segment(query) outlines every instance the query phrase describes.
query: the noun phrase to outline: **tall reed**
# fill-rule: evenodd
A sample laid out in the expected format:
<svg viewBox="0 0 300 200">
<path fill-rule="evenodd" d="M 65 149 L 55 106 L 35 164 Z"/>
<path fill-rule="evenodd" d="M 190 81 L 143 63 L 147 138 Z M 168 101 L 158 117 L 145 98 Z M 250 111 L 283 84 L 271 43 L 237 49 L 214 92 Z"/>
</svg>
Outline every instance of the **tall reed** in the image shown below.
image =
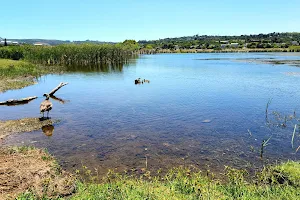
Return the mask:
<svg viewBox="0 0 300 200">
<path fill-rule="evenodd" d="M 63 66 L 79 65 L 84 66 L 102 64 L 118 64 L 126 62 L 138 49 L 137 45 L 121 44 L 79 44 L 66 44 L 55 46 L 35 46 L 29 45 L 9 47 L 4 47 L 0 48 L 0 58 L 14 59 L 15 60 L 24 59 L 29 61 L 33 63 L 47 65 L 65 65 Z"/>
</svg>

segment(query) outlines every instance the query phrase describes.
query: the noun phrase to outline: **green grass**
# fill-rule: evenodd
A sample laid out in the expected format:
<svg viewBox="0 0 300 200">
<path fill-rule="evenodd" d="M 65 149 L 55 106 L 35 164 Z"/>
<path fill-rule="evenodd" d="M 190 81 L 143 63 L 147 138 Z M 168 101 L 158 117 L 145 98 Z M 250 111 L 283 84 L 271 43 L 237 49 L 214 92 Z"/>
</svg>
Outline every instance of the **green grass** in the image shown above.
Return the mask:
<svg viewBox="0 0 300 200">
<path fill-rule="evenodd" d="M 42 72 L 38 69 L 36 65 L 23 61 L 19 61 L 4 59 L 0 59 L 0 93 L 10 89 L 18 89 L 34 84 L 34 78 L 38 77 Z"/>
<path fill-rule="evenodd" d="M 35 77 L 41 74 L 41 70 L 39 70 L 37 66 L 28 62 L 23 61 L 19 61 L 6 59 L 0 59 L 0 77 L 8 77 L 12 78 L 30 76 L 35 76 Z"/>
<path fill-rule="evenodd" d="M 173 169 L 163 176 L 151 176 L 150 173 L 146 173 L 140 177 L 132 176 L 126 176 L 113 173 L 109 173 L 106 179 L 103 183 L 85 183 L 78 181 L 76 193 L 65 199 L 78 200 L 84 199 L 87 200 L 110 199 L 121 200 L 126 199 L 130 200 L 139 199 L 152 199 L 167 200 L 184 199 L 188 200 L 201 199 L 264 199 L 300 199 L 300 163 L 290 161 L 279 165 L 268 167 L 259 172 L 253 177 L 249 177 L 247 171 L 243 170 L 236 170 L 226 166 L 225 173 L 225 179 L 221 181 L 212 178 L 203 173 L 182 168 Z M 17 199 L 21 200 L 30 199 L 35 200 L 33 193 L 25 193 Z M 283 182 L 282 177 L 285 179 Z"/>
<path fill-rule="evenodd" d="M 56 72 L 60 72 L 65 69 L 63 67 L 59 67 L 51 66 L 44 67 L 25 61 L 18 60 L 0 59 L 0 93 L 11 89 L 18 89 L 34 84 L 37 78 L 44 74 Z"/>
<path fill-rule="evenodd" d="M 290 51 L 295 52 L 300 52 L 300 46 L 290 46 L 289 49 Z"/>
</svg>

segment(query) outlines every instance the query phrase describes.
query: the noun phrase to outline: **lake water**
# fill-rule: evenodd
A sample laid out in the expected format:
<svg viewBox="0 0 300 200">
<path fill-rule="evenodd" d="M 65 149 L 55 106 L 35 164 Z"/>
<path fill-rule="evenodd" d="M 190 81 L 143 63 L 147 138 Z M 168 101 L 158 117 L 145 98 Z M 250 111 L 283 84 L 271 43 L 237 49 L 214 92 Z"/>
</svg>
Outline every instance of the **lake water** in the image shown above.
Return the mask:
<svg viewBox="0 0 300 200">
<path fill-rule="evenodd" d="M 122 170 L 136 168 L 145 168 L 147 159 L 147 166 L 150 170 L 163 169 L 181 165 L 192 165 L 205 170 L 208 166 L 214 171 L 224 170 L 224 164 L 236 167 L 257 167 L 264 163 L 273 163 L 289 159 L 296 160 L 300 158 L 300 151 L 296 153 L 296 148 L 300 145 L 299 132 L 296 132 L 292 149 L 291 140 L 296 120 L 288 121 L 285 127 L 267 125 L 265 111 L 267 102 L 272 99 L 269 110 L 273 124 L 277 122 L 272 114 L 273 111 L 280 112 L 282 116 L 300 113 L 300 68 L 288 65 L 275 65 L 252 61 L 261 59 L 300 60 L 300 54 L 278 53 L 230 53 L 226 54 L 170 54 L 144 55 L 122 67 L 71 72 L 59 75 L 49 75 L 41 77 L 38 84 L 20 90 L 8 91 L 0 95 L 0 101 L 18 97 L 37 96 L 42 97 L 25 105 L 9 107 L 0 106 L 0 120 L 16 119 L 28 117 L 39 117 L 39 104 L 43 101 L 42 94 L 48 92 L 62 82 L 70 83 L 57 92 L 56 96 L 64 100 L 64 104 L 52 99 L 53 109 L 49 116 L 62 122 L 55 124 L 53 135 L 49 137 L 44 135 L 42 130 L 13 135 L 2 141 L 1 145 L 30 145 L 47 148 L 51 154 L 57 157 L 64 168 L 75 170 L 85 165 L 92 169 L 97 168 L 102 175 L 109 169 Z M 261 142 L 271 137 L 269 144 L 265 149 L 263 162 L 260 158 Z M 149 79 L 150 83 L 135 85 L 134 80 L 139 77 Z"/>
</svg>

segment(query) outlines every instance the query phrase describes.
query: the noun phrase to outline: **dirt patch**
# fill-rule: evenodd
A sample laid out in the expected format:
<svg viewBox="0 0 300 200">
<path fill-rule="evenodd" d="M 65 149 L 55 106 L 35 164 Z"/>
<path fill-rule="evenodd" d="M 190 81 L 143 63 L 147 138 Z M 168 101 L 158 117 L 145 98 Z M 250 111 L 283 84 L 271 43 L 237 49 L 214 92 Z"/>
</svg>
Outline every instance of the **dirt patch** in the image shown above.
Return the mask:
<svg viewBox="0 0 300 200">
<path fill-rule="evenodd" d="M 61 197 L 69 195 L 73 193 L 75 189 L 75 177 L 71 174 L 60 169 L 59 165 L 56 163 L 55 159 L 43 150 L 27 147 L 20 147 L 16 148 L 0 148 L 0 199 L 13 199 L 20 194 L 29 191 L 35 194 L 40 198 L 44 195 L 48 197 Z"/>
<path fill-rule="evenodd" d="M 49 119 L 43 120 L 39 118 L 23 118 L 25 119 L 16 120 L 0 121 L 0 139 L 2 139 L 7 136 L 14 133 L 26 132 L 30 132 L 32 131 L 41 129 L 42 127 L 52 125 L 59 122 L 59 120 L 53 120 Z"/>
</svg>

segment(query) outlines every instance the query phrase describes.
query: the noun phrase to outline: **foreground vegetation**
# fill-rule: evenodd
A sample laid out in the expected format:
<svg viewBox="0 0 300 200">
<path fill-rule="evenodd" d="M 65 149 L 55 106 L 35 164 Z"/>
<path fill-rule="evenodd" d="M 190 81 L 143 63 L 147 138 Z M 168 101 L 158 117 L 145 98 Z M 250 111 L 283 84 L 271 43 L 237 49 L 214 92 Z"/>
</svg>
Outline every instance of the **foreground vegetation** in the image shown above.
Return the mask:
<svg viewBox="0 0 300 200">
<path fill-rule="evenodd" d="M 125 175 L 121 175 L 110 171 L 104 179 L 99 183 L 94 182 L 99 178 L 93 176 L 91 170 L 85 167 L 81 173 L 78 169 L 77 173 L 81 174 L 82 172 L 89 177 L 90 182 L 83 181 L 78 175 L 76 183 L 73 176 L 61 170 L 53 158 L 46 152 L 34 148 L 26 147 L 20 147 L 18 148 L 12 148 L 0 151 L 0 161 L 3 167 L 4 172 L 13 171 L 10 173 L 1 173 L 5 178 L 0 178 L 0 187 L 6 187 L 5 193 L 7 197 L 13 197 L 18 194 L 17 200 L 54 199 L 72 199 L 76 200 L 87 199 L 172 199 L 299 199 L 300 195 L 300 163 L 291 161 L 278 165 L 265 168 L 252 177 L 244 170 L 239 170 L 226 167 L 224 173 L 224 180 L 221 181 L 214 178 L 213 174 L 200 172 L 196 169 L 178 168 L 170 170 L 166 175 L 161 175 L 159 171 L 152 175 L 147 171 L 141 176 L 129 174 Z M 27 172 L 22 174 L 15 174 L 17 176 L 21 176 L 22 179 L 16 178 L 13 172 Z M 39 175 L 33 181 L 29 178 L 35 175 L 37 170 Z M 20 159 L 19 164 L 16 165 L 13 159 Z M 7 189 L 7 185 L 11 185 L 10 189 Z M 27 180 L 24 186 L 24 180 Z"/>
<path fill-rule="evenodd" d="M 17 196 L 25 191 L 34 193 L 36 199 L 49 198 L 56 198 L 63 196 L 71 195 L 75 190 L 75 177 L 71 174 L 65 171 L 63 171 L 53 157 L 49 155 L 46 151 L 30 147 L 14 147 L 6 148 L 0 147 L 0 199 L 15 199 Z M 21 199 L 27 199 L 26 197 Z"/>
<path fill-rule="evenodd" d="M 238 170 L 227 167 L 225 170 L 226 179 L 222 182 L 214 179 L 209 175 L 187 169 L 179 168 L 171 170 L 164 177 L 156 176 L 150 176 L 150 173 L 146 173 L 143 178 L 136 178 L 114 175 L 113 180 L 109 176 L 107 182 L 102 184 L 87 184 L 79 183 L 77 192 L 72 199 L 142 199 L 299 199 L 300 195 L 300 178 L 300 163 L 294 162 L 288 162 L 281 165 L 267 168 L 257 174 L 255 180 L 247 181 L 245 180 L 247 172 L 243 170 Z"/>
</svg>

